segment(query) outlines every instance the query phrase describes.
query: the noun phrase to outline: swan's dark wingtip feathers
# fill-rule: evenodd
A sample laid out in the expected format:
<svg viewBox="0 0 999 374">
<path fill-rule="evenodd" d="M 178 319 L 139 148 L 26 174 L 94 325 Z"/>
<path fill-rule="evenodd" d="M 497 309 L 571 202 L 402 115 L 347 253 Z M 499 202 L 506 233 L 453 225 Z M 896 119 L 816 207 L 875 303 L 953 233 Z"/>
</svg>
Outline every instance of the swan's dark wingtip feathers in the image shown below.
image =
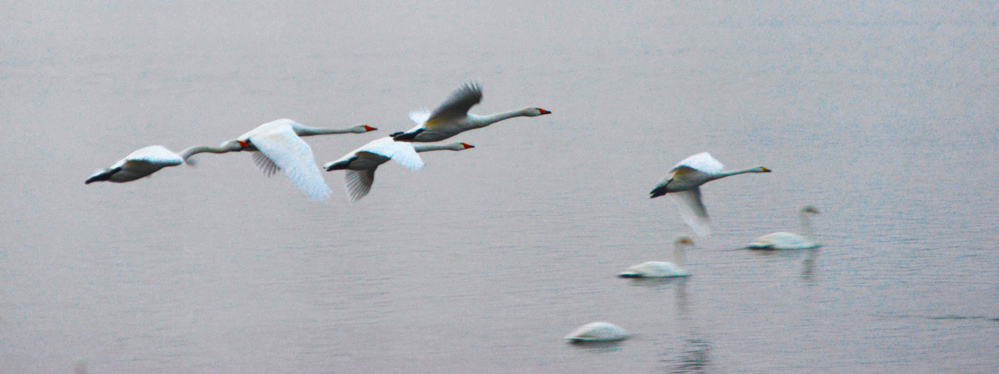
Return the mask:
<svg viewBox="0 0 999 374">
<path fill-rule="evenodd" d="M 650 194 L 650 198 L 654 198 L 658 197 L 663 196 L 666 194 L 666 189 L 663 187 L 659 187 L 661 188 L 656 188 L 651 191 Z"/>
</svg>

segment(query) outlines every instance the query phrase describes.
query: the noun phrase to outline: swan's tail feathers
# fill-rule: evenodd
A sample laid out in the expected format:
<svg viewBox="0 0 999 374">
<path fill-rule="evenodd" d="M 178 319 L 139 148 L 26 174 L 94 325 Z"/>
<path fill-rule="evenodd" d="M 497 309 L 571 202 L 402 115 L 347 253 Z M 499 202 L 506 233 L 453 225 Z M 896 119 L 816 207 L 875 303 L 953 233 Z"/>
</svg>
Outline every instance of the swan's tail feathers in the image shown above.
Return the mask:
<svg viewBox="0 0 999 374">
<path fill-rule="evenodd" d="M 109 181 L 112 176 L 116 173 L 122 169 L 119 167 L 117 168 L 112 168 L 100 171 L 97 172 L 88 178 L 85 182 L 85 184 L 89 184 L 95 182 L 105 181 Z"/>
<path fill-rule="evenodd" d="M 411 141 L 415 139 L 417 135 L 418 135 L 425 130 L 421 128 L 409 133 L 403 133 L 392 136 L 393 140 L 398 141 Z"/>
<path fill-rule="evenodd" d="M 650 198 L 654 198 L 662 196 L 666 194 L 667 193 L 667 189 L 665 185 L 661 185 L 663 186 L 658 186 L 651 191 L 650 194 Z"/>
<path fill-rule="evenodd" d="M 668 187 L 669 183 L 672 182 L 672 178 L 662 181 L 658 184 L 655 187 L 650 193 L 650 198 L 654 198 L 659 197 L 665 195 L 669 192 Z"/>
<path fill-rule="evenodd" d="M 326 171 L 343 170 L 347 169 L 351 163 L 357 159 L 357 157 L 352 158 L 328 163 L 323 166 Z"/>
</svg>

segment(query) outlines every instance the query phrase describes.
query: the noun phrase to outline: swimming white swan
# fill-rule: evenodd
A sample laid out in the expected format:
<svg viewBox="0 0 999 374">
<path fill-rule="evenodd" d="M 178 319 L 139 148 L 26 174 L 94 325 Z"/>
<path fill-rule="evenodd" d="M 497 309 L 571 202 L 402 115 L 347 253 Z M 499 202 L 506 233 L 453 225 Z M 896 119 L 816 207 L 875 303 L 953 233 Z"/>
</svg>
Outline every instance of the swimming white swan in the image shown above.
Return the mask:
<svg viewBox="0 0 999 374">
<path fill-rule="evenodd" d="M 131 153 L 108 168 L 97 172 L 90 176 L 85 182 L 85 184 L 103 181 L 121 183 L 137 180 L 150 175 L 163 168 L 182 164 L 183 160 L 182 156 L 160 145 L 153 145 L 142 148 Z"/>
<path fill-rule="evenodd" d="M 689 157 L 678 163 L 670 172 L 651 192 L 651 198 L 667 195 L 676 204 L 684 221 L 690 226 L 702 237 L 710 235 L 710 223 L 708 214 L 703 204 L 699 187 L 704 183 L 734 175 L 748 173 L 768 173 L 772 170 L 761 166 L 754 168 L 736 171 L 723 172 L 723 165 L 706 152 L 702 152 Z"/>
<path fill-rule="evenodd" d="M 345 129 L 322 129 L 305 126 L 288 119 L 280 119 L 259 126 L 235 139 L 221 143 L 218 147 L 203 146 L 193 147 L 181 153 L 186 162 L 193 164 L 192 156 L 201 153 L 224 153 L 242 151 L 251 151 L 256 164 L 269 176 L 283 169 L 289 179 L 307 196 L 316 200 L 327 199 L 331 191 L 325 183 L 315 162 L 312 149 L 299 137 L 332 134 L 366 133 L 377 129 L 366 125 L 359 125 Z"/>
<path fill-rule="evenodd" d="M 445 150 L 459 151 L 475 147 L 465 143 L 454 143 L 446 145 L 432 144 L 428 145 L 394 141 L 390 136 L 372 141 L 337 160 L 324 165 L 325 171 L 345 170 L 345 184 L 348 195 L 352 201 L 356 202 L 368 194 L 372 185 L 377 167 L 390 160 L 395 161 L 407 168 L 415 171 L 421 169 L 424 165 L 417 153 L 430 151 Z"/>
<path fill-rule="evenodd" d="M 618 341 L 627 338 L 627 332 L 622 328 L 609 322 L 594 322 L 581 326 L 564 337 L 573 342 L 603 342 Z"/>
<path fill-rule="evenodd" d="M 391 135 L 396 141 L 425 142 L 434 142 L 446 139 L 465 131 L 481 128 L 502 120 L 520 116 L 533 117 L 552 113 L 546 110 L 534 107 L 483 116 L 468 113 L 469 109 L 480 102 L 482 98 L 482 91 L 480 85 L 472 83 L 464 86 L 455 91 L 445 102 L 432 112 L 425 110 L 410 113 L 410 118 L 417 123 L 417 126 L 405 132 L 398 132 Z"/>
<path fill-rule="evenodd" d="M 631 278 L 655 278 L 686 277 L 691 274 L 684 268 L 684 247 L 695 243 L 689 238 L 685 237 L 678 237 L 674 244 L 674 259 L 677 263 L 654 261 L 650 261 L 629 267 L 623 272 L 619 274 L 620 277 Z"/>
<path fill-rule="evenodd" d="M 799 221 L 801 235 L 787 232 L 778 232 L 759 237 L 746 246 L 747 248 L 754 249 L 773 249 L 777 250 L 792 249 L 802 249 L 817 248 L 821 246 L 812 240 L 812 230 L 808 216 L 811 214 L 820 214 L 819 210 L 811 205 L 801 207 Z"/>
</svg>

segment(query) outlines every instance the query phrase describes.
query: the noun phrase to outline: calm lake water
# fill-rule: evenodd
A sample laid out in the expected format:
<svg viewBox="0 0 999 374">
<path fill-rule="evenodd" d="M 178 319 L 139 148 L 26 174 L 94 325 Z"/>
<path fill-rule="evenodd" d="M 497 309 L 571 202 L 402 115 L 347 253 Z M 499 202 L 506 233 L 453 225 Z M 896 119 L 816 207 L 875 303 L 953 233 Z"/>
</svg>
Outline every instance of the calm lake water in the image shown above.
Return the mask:
<svg viewBox="0 0 999 374">
<path fill-rule="evenodd" d="M 645 2 L 599 3 L 513 1 L 472 3 L 374 2 L 268 6 L 188 3 L 90 4 L 63 2 L 8 4 L 0 20 L 0 116 L 3 124 L 0 205 L 0 373 L 68 373 L 82 359 L 88 373 L 663 372 L 994 372 L 999 364 L 999 150 L 999 10 L 989 2 L 852 2 L 844 5 Z M 321 165 L 373 139 L 412 127 L 407 112 L 436 105 L 469 80 L 483 83 L 485 98 L 472 112 L 487 114 L 533 105 L 551 110 L 552 116 L 514 119 L 453 138 L 477 146 L 466 152 L 425 153 L 426 169 L 414 174 L 393 163 L 381 167 L 371 195 L 352 205 L 343 191 L 343 172 L 323 173 L 335 195 L 325 203 L 310 202 L 281 175 L 266 178 L 245 154 L 204 155 L 196 168 L 180 166 L 129 184 L 82 184 L 91 173 L 148 144 L 176 149 L 228 140 L 262 123 L 285 117 L 316 127 L 344 127 L 363 122 L 379 128 L 377 133 L 308 138 Z M 732 177 L 703 187 L 715 235 L 696 239 L 686 258 L 693 276 L 684 281 L 638 282 L 614 277 L 632 263 L 670 259 L 673 237 L 693 234 L 666 199 L 648 199 L 648 192 L 678 160 L 706 150 L 731 169 L 765 165 L 775 172 Z M 824 212 L 812 221 L 821 250 L 762 254 L 739 248 L 763 233 L 796 229 L 798 207 L 812 203 Z M 615 345 L 569 345 L 561 338 L 579 325 L 599 320 L 617 323 L 634 336 Z"/>
</svg>

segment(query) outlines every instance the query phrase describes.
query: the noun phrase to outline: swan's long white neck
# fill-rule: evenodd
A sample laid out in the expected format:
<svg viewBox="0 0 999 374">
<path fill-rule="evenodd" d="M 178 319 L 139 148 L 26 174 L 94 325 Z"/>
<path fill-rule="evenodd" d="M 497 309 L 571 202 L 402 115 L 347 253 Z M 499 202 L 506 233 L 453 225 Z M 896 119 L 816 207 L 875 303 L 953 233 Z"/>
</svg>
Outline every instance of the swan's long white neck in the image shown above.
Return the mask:
<svg viewBox="0 0 999 374">
<path fill-rule="evenodd" d="M 295 133 L 300 136 L 314 136 L 318 135 L 341 134 L 355 133 L 357 132 L 354 128 L 340 129 L 332 129 L 316 128 L 300 125 L 295 128 Z"/>
<path fill-rule="evenodd" d="M 460 143 L 453 143 L 445 145 L 439 144 L 413 144 L 416 152 L 424 152 L 444 150 L 460 151 L 466 148 Z"/>
<path fill-rule="evenodd" d="M 196 154 L 203 153 L 210 153 L 221 154 L 240 150 L 241 146 L 236 142 L 227 142 L 215 147 L 211 146 L 195 146 L 187 148 L 179 153 L 185 160 Z"/>
<path fill-rule="evenodd" d="M 719 179 L 735 175 L 743 174 L 748 173 L 766 173 L 759 167 L 755 167 L 757 168 L 752 168 L 743 170 L 731 171 L 717 173 L 712 176 L 712 180 Z"/>
<path fill-rule="evenodd" d="M 528 115 L 529 108 L 522 109 L 482 116 L 469 114 L 468 116 L 473 119 L 472 123 L 478 128 L 487 126 L 497 122 L 516 117 L 524 116 Z"/>
</svg>

